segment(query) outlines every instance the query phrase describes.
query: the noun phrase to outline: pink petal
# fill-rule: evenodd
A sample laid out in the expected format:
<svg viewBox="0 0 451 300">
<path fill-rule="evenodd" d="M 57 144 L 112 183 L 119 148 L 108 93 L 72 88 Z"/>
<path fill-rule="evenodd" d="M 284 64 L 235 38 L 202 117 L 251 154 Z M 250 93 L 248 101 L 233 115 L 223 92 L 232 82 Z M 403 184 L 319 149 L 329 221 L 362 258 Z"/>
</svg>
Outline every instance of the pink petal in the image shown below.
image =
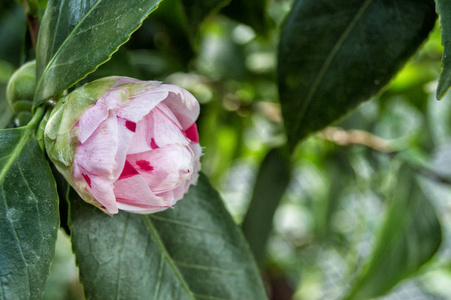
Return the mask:
<svg viewBox="0 0 451 300">
<path fill-rule="evenodd" d="M 129 149 L 127 154 L 144 152 L 152 150 L 151 143 L 152 127 L 153 123 L 150 116 L 145 116 L 141 121 L 136 124 L 136 130 L 134 135 Z"/>
<path fill-rule="evenodd" d="M 133 175 L 135 176 L 125 177 L 116 181 L 114 184 L 114 193 L 116 197 L 117 202 L 119 202 L 130 205 L 160 206 L 168 207 L 169 204 L 159 197 L 154 195 L 154 194 L 149 188 L 143 178 L 139 175 Z"/>
<path fill-rule="evenodd" d="M 90 174 L 107 176 L 113 179 L 114 175 L 114 171 L 118 166 L 116 160 L 116 156 L 119 146 L 119 136 L 117 119 L 113 111 L 111 112 L 108 118 L 100 124 L 89 138 L 83 143 L 79 144 L 75 155 L 74 162 L 84 169 Z"/>
<path fill-rule="evenodd" d="M 130 212 L 140 214 L 148 214 L 163 211 L 169 208 L 168 206 L 164 207 L 157 206 L 135 205 L 129 205 L 125 203 L 118 202 L 117 205 L 119 209 Z"/>
<path fill-rule="evenodd" d="M 131 177 L 137 175 L 139 175 L 139 173 L 133 166 L 129 161 L 125 161 L 125 164 L 121 174 L 119 178 L 117 179 L 119 180 Z"/>
<path fill-rule="evenodd" d="M 199 137 L 196 123 L 193 123 L 189 128 L 185 130 L 186 135 L 192 142 L 199 143 Z"/>
<path fill-rule="evenodd" d="M 125 125 L 126 128 L 133 132 L 137 131 L 136 130 L 136 123 L 135 123 L 131 121 L 126 120 Z"/>
<path fill-rule="evenodd" d="M 182 182 L 178 187 L 169 191 L 163 192 L 158 194 L 158 196 L 164 199 L 172 206 L 178 201 L 182 199 L 184 195 L 188 190 L 190 185 L 190 181 L 184 181 L 186 182 Z"/>
<path fill-rule="evenodd" d="M 117 118 L 118 128 L 118 139 L 119 143 L 117 149 L 115 160 L 117 167 L 114 171 L 114 179 L 117 179 L 121 173 L 125 163 L 127 153 L 130 147 L 135 132 L 130 129 L 130 125 L 126 125 L 132 122 L 121 118 Z"/>
<path fill-rule="evenodd" d="M 201 167 L 200 158 L 202 155 L 202 147 L 197 143 L 192 142 L 190 145 L 190 149 L 193 151 L 195 158 L 194 157 L 193 169 L 193 173 L 190 182 L 190 184 L 196 184 L 199 176 L 198 172 L 199 172 Z"/>
<path fill-rule="evenodd" d="M 78 166 L 78 164 L 74 163 L 74 179 L 77 183 L 74 187 L 83 199 L 88 193 L 90 195 L 108 211 L 109 213 L 114 214 L 118 212 L 116 204 L 116 198 L 112 190 L 113 184 L 112 180 L 91 174 L 86 170 Z M 86 184 L 78 184 L 84 180 L 85 180 Z M 86 201 L 90 202 L 92 199 L 85 199 Z M 86 180 L 87 177 L 90 180 Z"/>
<path fill-rule="evenodd" d="M 111 110 L 116 110 L 125 104 L 123 98 L 126 98 L 127 92 L 125 89 L 119 88 L 114 88 L 116 89 L 111 89 L 99 98 L 94 106 L 86 110 L 81 117 L 78 123 L 79 129 L 79 139 L 81 143 L 84 143 L 93 133 L 99 126 L 102 122 L 108 118 L 109 112 Z"/>
<path fill-rule="evenodd" d="M 180 124 L 170 110 L 162 103 L 151 112 L 152 123 L 152 128 L 154 141 L 156 146 L 161 147 L 170 144 L 180 144 L 185 145 L 189 143 L 183 132 Z"/>
<path fill-rule="evenodd" d="M 157 106 L 136 125 L 136 131 L 127 154 L 132 154 L 144 152 L 171 144 L 179 144 L 186 145 L 190 142 L 185 136 L 181 129 L 181 127 L 177 120 L 170 110 L 162 102 Z"/>
<path fill-rule="evenodd" d="M 147 184 L 154 193 L 159 193 L 171 190 L 179 186 L 184 181 L 190 179 L 193 172 L 193 155 L 186 146 L 172 144 L 153 150 L 141 153 L 127 155 L 127 159 L 141 175 Z"/>
<path fill-rule="evenodd" d="M 192 94 L 185 90 L 177 86 L 173 85 L 166 84 L 162 84 L 160 88 L 170 91 L 169 95 L 167 97 L 164 101 L 164 103 L 174 114 L 182 126 L 184 130 L 188 129 L 197 119 L 199 115 L 200 109 L 199 103 Z"/>
<path fill-rule="evenodd" d="M 113 192 L 113 182 L 107 178 L 100 176 L 91 176 L 91 187 L 89 191 L 94 198 L 107 209 L 110 213 L 114 214 L 118 212 L 118 208 L 117 207 L 115 194 Z"/>
<path fill-rule="evenodd" d="M 135 97 L 133 95 L 129 103 L 118 111 L 117 114 L 120 117 L 138 123 L 146 115 L 156 106 L 167 97 L 168 93 L 167 91 L 151 91 Z"/>
</svg>

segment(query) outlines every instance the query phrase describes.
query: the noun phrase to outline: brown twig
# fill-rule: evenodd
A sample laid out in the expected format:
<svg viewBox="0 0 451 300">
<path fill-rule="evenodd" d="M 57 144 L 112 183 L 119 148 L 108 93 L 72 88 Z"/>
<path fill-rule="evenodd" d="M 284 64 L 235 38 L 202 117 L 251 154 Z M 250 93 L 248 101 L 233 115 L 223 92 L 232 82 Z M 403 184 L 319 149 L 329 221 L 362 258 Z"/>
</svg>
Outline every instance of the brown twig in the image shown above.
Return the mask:
<svg viewBox="0 0 451 300">
<path fill-rule="evenodd" d="M 318 133 L 318 136 L 324 139 L 335 143 L 342 146 L 349 146 L 354 144 L 358 144 L 366 146 L 377 151 L 385 153 L 389 153 L 395 151 L 387 140 L 381 138 L 368 132 L 354 129 L 350 130 L 345 130 L 341 128 L 337 127 L 328 127 Z"/>
<path fill-rule="evenodd" d="M 37 12 L 38 8 L 34 6 L 30 6 L 29 2 L 25 0 L 23 0 L 22 5 L 26 13 L 26 18 L 28 30 L 29 30 L 31 39 L 33 46 L 34 51 L 36 51 L 37 40 L 39 31 L 39 19 L 37 15 Z"/>
<path fill-rule="evenodd" d="M 39 31 L 39 20 L 37 16 L 29 15 L 27 15 L 27 23 L 31 38 L 31 39 L 33 46 L 34 51 L 36 51 L 37 40 Z"/>
</svg>

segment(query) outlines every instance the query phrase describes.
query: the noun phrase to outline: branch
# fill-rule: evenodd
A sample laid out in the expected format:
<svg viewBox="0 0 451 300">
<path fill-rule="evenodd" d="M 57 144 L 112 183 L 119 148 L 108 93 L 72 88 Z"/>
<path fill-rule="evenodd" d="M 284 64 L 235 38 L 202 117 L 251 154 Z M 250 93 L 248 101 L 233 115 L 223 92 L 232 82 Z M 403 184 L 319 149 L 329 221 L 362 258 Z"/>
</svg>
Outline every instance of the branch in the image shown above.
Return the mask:
<svg viewBox="0 0 451 300">
<path fill-rule="evenodd" d="M 325 140 L 327 140 L 342 146 L 349 146 L 354 144 L 358 144 L 366 146 L 377 151 L 385 153 L 389 153 L 395 151 L 391 145 L 388 141 L 384 139 L 365 131 L 352 129 L 353 130 L 345 130 L 341 128 L 337 127 L 328 127 L 318 133 L 319 137 Z"/>
<path fill-rule="evenodd" d="M 31 38 L 31 39 L 33 46 L 34 51 L 36 51 L 37 40 L 39 31 L 39 20 L 37 16 L 29 15 L 27 15 L 27 23 Z"/>
<path fill-rule="evenodd" d="M 28 30 L 29 30 L 31 39 L 33 46 L 34 51 L 36 51 L 37 40 L 39 31 L 39 27 L 38 8 L 37 4 L 35 1 L 31 1 L 23 0 L 22 3 L 21 3 L 26 13 L 26 18 Z"/>
</svg>

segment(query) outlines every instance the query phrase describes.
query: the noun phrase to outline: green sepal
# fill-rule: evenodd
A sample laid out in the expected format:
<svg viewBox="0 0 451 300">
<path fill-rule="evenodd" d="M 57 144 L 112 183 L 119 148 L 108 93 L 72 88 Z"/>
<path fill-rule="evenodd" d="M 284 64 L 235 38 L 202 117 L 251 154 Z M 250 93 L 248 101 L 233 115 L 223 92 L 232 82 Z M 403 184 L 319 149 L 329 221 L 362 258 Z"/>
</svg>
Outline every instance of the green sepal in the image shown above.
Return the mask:
<svg viewBox="0 0 451 300">
<path fill-rule="evenodd" d="M 94 105 L 99 98 L 109 89 L 114 85 L 115 81 L 112 77 L 107 80 L 102 79 L 86 84 L 60 99 L 52 111 L 48 122 L 45 129 L 44 141 L 46 150 L 50 158 L 55 164 L 60 172 L 64 170 L 72 169 L 71 164 L 72 164 L 76 148 L 78 144 L 78 139 L 72 131 L 72 129 L 86 110 Z"/>
</svg>

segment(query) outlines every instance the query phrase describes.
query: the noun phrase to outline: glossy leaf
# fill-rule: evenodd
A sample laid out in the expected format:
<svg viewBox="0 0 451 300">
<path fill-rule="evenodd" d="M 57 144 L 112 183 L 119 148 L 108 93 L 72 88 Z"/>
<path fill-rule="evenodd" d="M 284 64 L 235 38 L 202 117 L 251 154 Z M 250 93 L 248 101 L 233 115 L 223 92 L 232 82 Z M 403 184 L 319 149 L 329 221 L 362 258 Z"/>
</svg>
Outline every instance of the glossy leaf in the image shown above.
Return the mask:
<svg viewBox="0 0 451 300">
<path fill-rule="evenodd" d="M 156 8 L 160 0 L 134 0 L 130 1 L 114 0 L 88 0 L 80 1 L 58 0 L 50 0 L 47 6 L 41 26 L 37 49 L 37 71 L 39 79 L 35 96 L 35 106 L 38 106 L 48 99 L 64 91 L 85 77 L 103 63 L 107 61 L 141 24 L 146 17 Z"/>
<path fill-rule="evenodd" d="M 245 24 L 253 28 L 257 32 L 261 34 L 265 34 L 266 32 L 267 21 L 266 12 L 267 0 L 231 0 L 230 4 L 223 9 L 222 12 L 233 19 L 237 21 Z"/>
<path fill-rule="evenodd" d="M 425 195 L 411 170 L 407 167 L 403 167 L 397 176 L 398 182 L 394 187 L 392 196 L 382 229 L 377 239 L 368 263 L 358 276 L 348 295 L 345 299 L 370 299 L 385 294 L 400 281 L 413 274 L 436 253 L 441 243 L 441 227 L 434 208 Z"/>
<path fill-rule="evenodd" d="M 0 299 L 40 299 L 44 291 L 46 282 L 54 252 L 59 222 L 58 211 L 58 199 L 55 183 L 48 164 L 41 149 L 34 138 L 32 127 L 23 127 L 18 129 L 9 129 L 0 131 L 0 183 L 1 187 L 0 200 Z"/>
<path fill-rule="evenodd" d="M 191 37 L 195 38 L 197 35 L 201 24 L 204 19 L 213 12 L 218 10 L 222 7 L 228 4 L 231 0 L 181 0 L 187 19 L 189 30 Z"/>
<path fill-rule="evenodd" d="M 442 31 L 442 44 L 444 47 L 444 52 L 442 60 L 442 71 L 440 75 L 439 82 L 437 89 L 437 99 L 442 99 L 451 87 L 451 5 L 450 1 L 442 0 L 435 0 L 437 7 L 437 11 L 440 17 L 440 24 Z"/>
<path fill-rule="evenodd" d="M 276 148 L 271 150 L 267 155 L 261 165 L 254 187 L 252 198 L 247 212 L 242 224 L 242 229 L 244 234 L 257 261 L 261 264 L 263 260 L 267 242 L 272 229 L 273 220 L 274 214 L 284 194 L 290 180 L 291 169 L 289 163 L 288 156 L 284 154 L 283 149 Z"/>
<path fill-rule="evenodd" d="M 294 5 L 283 27 L 279 49 L 279 61 L 278 70 L 280 101 L 289 143 L 293 149 L 299 140 L 339 119 L 363 101 L 374 95 L 383 88 L 427 37 L 434 25 L 436 19 L 434 2 L 430 0 L 382 1 L 365 0 L 335 1 L 297 0 Z"/>
<path fill-rule="evenodd" d="M 105 214 L 93 206 L 83 202 L 73 190 L 70 195 L 71 202 L 70 217 L 73 245 L 86 295 L 88 299 L 122 298 L 135 299 L 266 299 L 265 292 L 256 267 L 241 233 L 225 209 L 218 194 L 210 185 L 205 176 L 201 174 L 197 186 L 192 186 L 188 194 L 171 210 L 151 215 L 140 215 L 127 213 L 122 211 L 112 217 Z"/>
</svg>

